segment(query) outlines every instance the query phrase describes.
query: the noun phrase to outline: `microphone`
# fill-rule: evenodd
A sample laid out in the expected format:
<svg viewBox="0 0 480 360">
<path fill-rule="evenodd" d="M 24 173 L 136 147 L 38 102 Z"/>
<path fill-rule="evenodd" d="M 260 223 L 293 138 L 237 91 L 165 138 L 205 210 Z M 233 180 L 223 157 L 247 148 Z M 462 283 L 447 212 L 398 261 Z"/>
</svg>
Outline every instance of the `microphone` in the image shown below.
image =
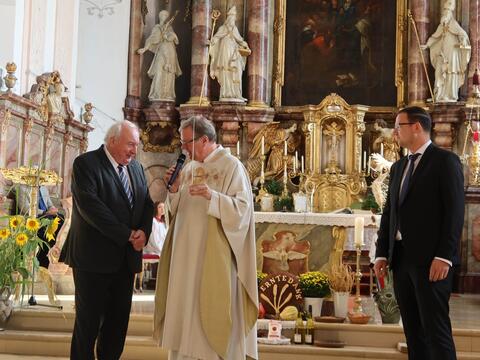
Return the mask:
<svg viewBox="0 0 480 360">
<path fill-rule="evenodd" d="M 167 189 L 169 190 L 175 181 L 178 176 L 179 173 L 183 166 L 186 159 L 186 158 L 185 154 L 182 153 L 177 160 L 176 165 L 174 171 L 171 176 L 167 184 Z"/>
</svg>

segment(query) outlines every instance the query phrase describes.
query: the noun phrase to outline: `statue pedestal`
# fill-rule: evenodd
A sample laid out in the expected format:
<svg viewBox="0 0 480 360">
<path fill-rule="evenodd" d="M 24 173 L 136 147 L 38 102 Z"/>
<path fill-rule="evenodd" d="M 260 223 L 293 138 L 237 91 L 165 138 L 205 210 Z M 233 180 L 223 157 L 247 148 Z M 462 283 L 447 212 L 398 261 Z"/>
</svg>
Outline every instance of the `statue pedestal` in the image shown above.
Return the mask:
<svg viewBox="0 0 480 360">
<path fill-rule="evenodd" d="M 145 117 L 146 122 L 157 121 L 172 122 L 176 122 L 179 116 L 177 111 L 175 107 L 175 101 L 165 101 L 159 100 L 157 101 L 153 101 L 148 107 L 143 109 Z"/>
<path fill-rule="evenodd" d="M 465 102 L 455 102 L 453 103 L 440 103 L 430 104 L 433 127 L 432 134 L 432 140 L 440 147 L 448 150 L 452 150 L 459 126 L 464 123 L 468 111 L 465 107 Z M 456 144 L 458 145 L 464 145 L 463 144 Z"/>
</svg>

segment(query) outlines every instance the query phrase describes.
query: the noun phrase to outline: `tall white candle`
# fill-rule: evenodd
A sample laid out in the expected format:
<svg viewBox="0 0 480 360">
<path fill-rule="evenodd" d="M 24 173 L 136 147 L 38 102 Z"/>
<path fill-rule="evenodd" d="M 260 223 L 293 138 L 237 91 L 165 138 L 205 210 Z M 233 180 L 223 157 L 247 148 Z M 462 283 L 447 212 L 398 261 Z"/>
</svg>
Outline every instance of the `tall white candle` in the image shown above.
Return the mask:
<svg viewBox="0 0 480 360">
<path fill-rule="evenodd" d="M 364 218 L 362 217 L 356 217 L 355 220 L 355 233 L 354 242 L 357 247 L 360 247 L 364 245 Z"/>
<path fill-rule="evenodd" d="M 407 148 L 403 148 L 403 155 L 406 156 L 408 155 L 408 149 Z"/>
<path fill-rule="evenodd" d="M 380 145 L 380 154 L 383 158 L 384 152 L 384 147 L 382 142 Z"/>
<path fill-rule="evenodd" d="M 284 141 L 284 154 L 286 157 L 287 153 L 287 141 Z"/>
<path fill-rule="evenodd" d="M 364 169 L 367 165 L 367 161 L 366 158 L 367 154 L 366 151 L 363 151 L 363 167 Z"/>
<path fill-rule="evenodd" d="M 304 172 L 304 157 L 302 154 L 301 159 L 301 171 L 303 175 Z"/>
<path fill-rule="evenodd" d="M 264 155 L 265 153 L 265 141 L 264 136 L 262 136 L 261 145 L 261 155 Z"/>
<path fill-rule="evenodd" d="M 368 158 L 367 173 L 370 173 L 371 165 L 371 157 Z"/>
<path fill-rule="evenodd" d="M 237 149 L 237 156 L 240 156 L 240 143 L 238 140 L 236 145 Z"/>
<path fill-rule="evenodd" d="M 295 150 L 294 166 L 294 171 L 295 173 L 298 169 L 298 152 L 296 151 Z"/>
</svg>

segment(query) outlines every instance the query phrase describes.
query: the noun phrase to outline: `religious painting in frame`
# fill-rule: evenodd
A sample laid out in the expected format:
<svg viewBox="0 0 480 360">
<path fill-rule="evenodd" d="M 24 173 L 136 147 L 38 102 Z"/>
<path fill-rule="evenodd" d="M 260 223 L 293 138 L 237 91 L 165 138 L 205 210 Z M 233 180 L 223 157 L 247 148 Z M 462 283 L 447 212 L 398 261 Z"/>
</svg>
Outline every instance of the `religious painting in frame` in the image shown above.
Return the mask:
<svg viewBox="0 0 480 360">
<path fill-rule="evenodd" d="M 404 105 L 404 85 L 406 42 L 406 0 L 394 1 L 372 0 L 281 0 L 277 2 L 274 26 L 275 41 L 274 46 L 275 57 L 273 73 L 273 106 L 299 106 L 307 104 L 319 104 L 329 93 L 336 93 L 343 97 L 349 104 L 365 104 L 376 107 L 390 107 Z"/>
</svg>

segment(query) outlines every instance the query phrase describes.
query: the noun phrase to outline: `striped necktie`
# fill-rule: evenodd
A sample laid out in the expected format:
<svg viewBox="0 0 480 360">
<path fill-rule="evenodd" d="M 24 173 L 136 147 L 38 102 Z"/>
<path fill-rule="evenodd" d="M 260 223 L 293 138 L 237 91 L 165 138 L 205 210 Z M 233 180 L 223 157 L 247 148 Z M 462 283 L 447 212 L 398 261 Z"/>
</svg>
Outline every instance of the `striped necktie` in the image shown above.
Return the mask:
<svg viewBox="0 0 480 360">
<path fill-rule="evenodd" d="M 133 207 L 133 197 L 129 182 L 127 176 L 125 168 L 126 167 L 122 165 L 118 165 L 119 175 L 121 182 L 129 201 L 130 207 Z"/>
</svg>

